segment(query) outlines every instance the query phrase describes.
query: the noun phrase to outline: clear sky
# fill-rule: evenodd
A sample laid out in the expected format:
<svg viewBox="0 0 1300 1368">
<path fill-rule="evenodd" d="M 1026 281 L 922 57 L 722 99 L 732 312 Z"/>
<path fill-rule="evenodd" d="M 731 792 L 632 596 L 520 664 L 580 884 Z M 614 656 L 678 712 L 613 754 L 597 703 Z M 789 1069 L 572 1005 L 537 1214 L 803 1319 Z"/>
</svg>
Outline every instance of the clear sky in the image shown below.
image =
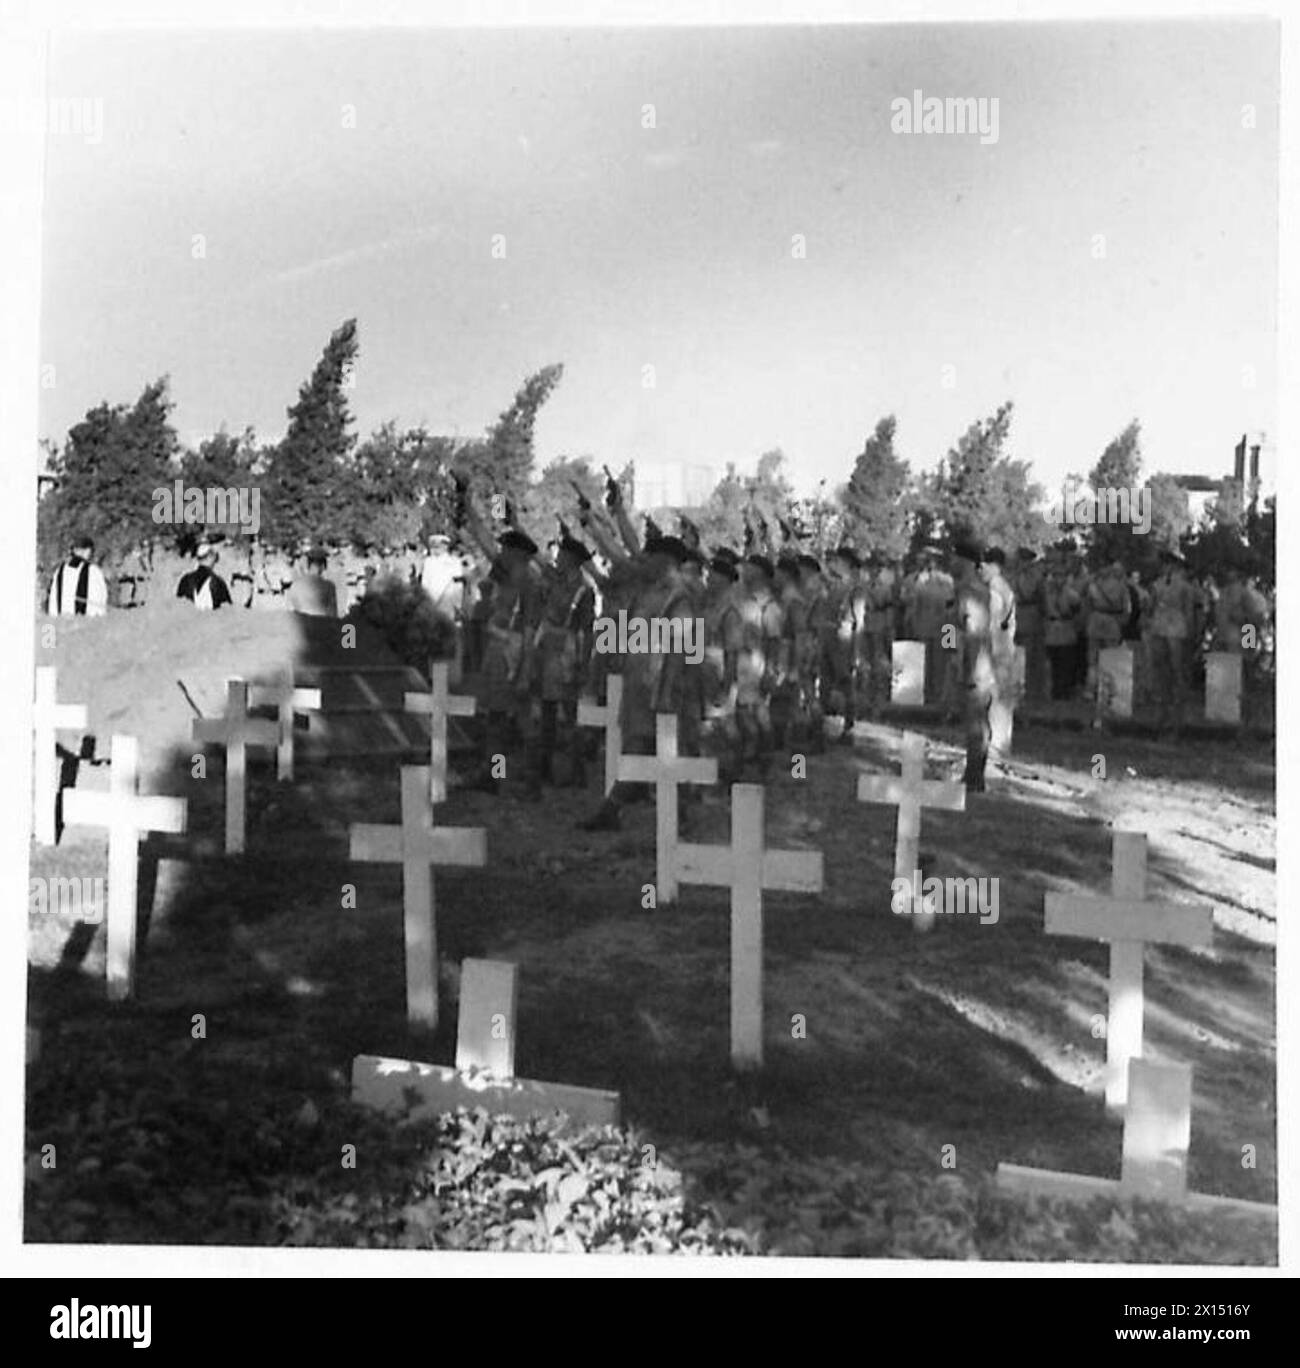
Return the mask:
<svg viewBox="0 0 1300 1368">
<path fill-rule="evenodd" d="M 561 360 L 567 373 L 537 425 L 539 457 L 586 453 L 614 465 L 752 466 L 759 452 L 781 446 L 800 490 L 842 481 L 877 418 L 897 414 L 899 450 L 918 467 L 931 467 L 971 421 L 1013 399 L 1012 447 L 1048 483 L 1091 466 L 1110 437 L 1137 416 L 1147 469 L 1220 475 L 1242 430 L 1276 428 L 1277 33 L 1272 22 L 608 31 L 92 34 L 60 37 L 51 53 L 50 97 L 103 100 L 102 140 L 54 128 L 48 139 L 41 355 L 56 381 L 42 396 L 41 434 L 56 441 L 95 402 L 132 400 L 151 377 L 170 372 L 177 428 L 191 441 L 223 424 L 273 440 L 333 326 L 356 315 L 362 345 L 352 404 L 362 433 L 387 419 L 470 436 L 495 418 L 527 372 Z M 891 100 L 923 95 L 998 98 L 998 138 L 891 132 Z"/>
</svg>

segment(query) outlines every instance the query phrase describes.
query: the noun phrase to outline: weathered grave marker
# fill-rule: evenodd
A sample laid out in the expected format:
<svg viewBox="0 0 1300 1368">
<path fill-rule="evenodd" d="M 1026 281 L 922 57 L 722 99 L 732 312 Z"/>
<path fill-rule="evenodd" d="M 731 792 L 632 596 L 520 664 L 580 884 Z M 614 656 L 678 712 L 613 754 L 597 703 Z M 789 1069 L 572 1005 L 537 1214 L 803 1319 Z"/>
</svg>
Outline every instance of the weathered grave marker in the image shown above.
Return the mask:
<svg viewBox="0 0 1300 1368">
<path fill-rule="evenodd" d="M 138 878 L 138 845 L 141 832 L 155 831 L 179 833 L 185 831 L 186 799 L 163 796 L 138 795 L 138 745 L 135 737 L 114 735 L 111 741 L 111 765 L 110 788 L 107 793 L 70 789 L 64 795 L 65 820 L 70 824 L 100 825 L 109 828 L 108 869 L 107 973 L 109 999 L 116 1001 L 130 997 L 134 990 Z"/>
<path fill-rule="evenodd" d="M 407 691 L 404 696 L 404 705 L 408 712 L 427 714 L 430 718 L 430 798 L 432 803 L 437 804 L 445 801 L 447 796 L 447 768 L 448 762 L 447 723 L 450 716 L 473 717 L 476 707 L 475 697 L 451 694 L 449 690 L 448 667 L 447 662 L 434 662 L 431 666 L 431 692 Z"/>
<path fill-rule="evenodd" d="M 895 640 L 892 645 L 891 702 L 897 706 L 921 707 L 925 700 L 925 642 L 912 640 Z"/>
<path fill-rule="evenodd" d="M 1238 725 L 1242 719 L 1242 672 L 1243 658 L 1241 654 L 1228 652 L 1211 652 L 1206 655 L 1206 688 L 1205 713 L 1207 720 Z"/>
<path fill-rule="evenodd" d="M 731 1059 L 737 1069 L 756 1068 L 762 1065 L 763 985 L 763 890 L 815 893 L 823 888 L 823 857 L 820 851 L 770 850 L 764 847 L 764 789 L 762 785 L 740 784 L 732 785 L 731 840 L 729 847 L 682 843 L 676 851 L 677 873 L 682 883 L 729 887 L 731 903 L 731 980 L 730 1003 Z"/>
<path fill-rule="evenodd" d="M 402 863 L 403 869 L 403 896 L 408 1020 L 413 1029 L 432 1031 L 438 1026 L 438 1002 L 436 912 L 433 865 L 482 866 L 486 861 L 486 831 L 481 828 L 435 827 L 428 766 L 403 766 L 401 770 L 401 825 L 353 824 L 350 830 L 350 857 L 353 861 Z"/>
<path fill-rule="evenodd" d="M 919 850 L 922 807 L 929 807 L 952 811 L 965 811 L 965 787 L 957 782 L 924 779 L 926 743 L 923 735 L 907 731 L 901 741 L 901 777 L 859 774 L 857 789 L 857 801 L 897 805 L 898 809 L 894 871 L 894 879 L 906 879 L 910 886 L 919 867 Z M 917 931 L 928 930 L 935 920 L 934 913 L 918 908 L 913 909 L 912 920 Z"/>
<path fill-rule="evenodd" d="M 506 1114 L 521 1119 L 562 1111 L 575 1126 L 620 1124 L 620 1098 L 617 1092 L 517 1079 L 514 1074 L 518 966 L 506 962 L 468 959 L 463 962 L 455 1068 L 373 1056 L 356 1056 L 352 1073 L 352 1101 L 378 1110 L 399 1113 L 416 1097 L 411 1115 L 425 1119 L 461 1108 L 481 1107 L 494 1115 Z"/>
<path fill-rule="evenodd" d="M 1167 1201 L 1194 1209 L 1246 1215 L 1276 1223 L 1277 1207 L 1266 1203 L 1188 1192 L 1186 1172 L 1191 1122 L 1192 1072 L 1187 1064 L 1161 1065 L 1137 1057 L 1129 1061 L 1122 1145 L 1121 1176 L 1119 1180 L 1000 1163 L 996 1183 L 1003 1190 L 1029 1196 L 1089 1201 L 1099 1196 Z"/>
<path fill-rule="evenodd" d="M 622 755 L 622 728 L 620 715 L 623 684 L 622 676 L 611 672 L 606 678 L 606 704 L 600 707 L 592 700 L 584 699 L 579 701 L 577 715 L 577 725 L 603 727 L 605 732 L 605 795 L 609 795 L 618 779 L 620 762 Z"/>
<path fill-rule="evenodd" d="M 241 679 L 229 679 L 227 683 L 227 702 L 225 715 L 211 719 L 196 719 L 193 724 L 193 738 L 198 741 L 223 745 L 225 755 L 225 846 L 227 855 L 241 853 L 245 850 L 246 803 L 246 747 L 254 745 L 278 748 L 280 740 L 280 724 L 267 719 L 252 718 L 248 714 L 248 683 Z"/>
<path fill-rule="evenodd" d="M 322 706 L 322 691 L 318 688 L 295 687 L 291 670 L 284 670 L 272 684 L 251 684 L 249 694 L 249 706 L 269 706 L 277 708 L 279 732 L 277 747 L 277 780 L 292 781 L 294 774 L 294 709 L 310 712 L 320 710 Z"/>
<path fill-rule="evenodd" d="M 1212 937 L 1212 908 L 1207 904 L 1160 903 L 1146 899 L 1147 839 L 1143 833 L 1114 831 L 1111 897 L 1048 893 L 1045 898 L 1045 931 L 1049 934 L 1095 939 L 1110 942 L 1110 971 L 1108 991 L 1106 1106 L 1113 1111 L 1125 1106 L 1129 1060 L 1141 1056 L 1143 1048 L 1143 963 L 1145 943 L 1152 942 L 1192 946 L 1209 944 Z"/>
<path fill-rule="evenodd" d="M 679 834 L 677 786 L 684 783 L 713 784 L 717 782 L 718 767 L 716 758 L 679 757 L 678 752 L 677 717 L 676 713 L 657 713 L 656 718 L 656 753 L 652 756 L 622 755 L 618 770 L 618 780 L 654 783 L 656 791 L 656 904 L 675 902 L 677 894 L 676 853 Z"/>
<path fill-rule="evenodd" d="M 48 666 L 37 668 L 34 710 L 34 832 L 36 840 L 44 844 L 54 844 L 56 840 L 56 810 L 59 782 L 59 760 L 57 752 L 57 731 L 62 730 L 83 731 L 87 725 L 87 708 L 79 704 L 58 704 L 57 699 L 57 667 Z"/>
<path fill-rule="evenodd" d="M 1131 718 L 1133 709 L 1134 669 L 1134 653 L 1130 645 L 1102 649 L 1098 655 L 1097 710 L 1122 719 Z"/>
</svg>

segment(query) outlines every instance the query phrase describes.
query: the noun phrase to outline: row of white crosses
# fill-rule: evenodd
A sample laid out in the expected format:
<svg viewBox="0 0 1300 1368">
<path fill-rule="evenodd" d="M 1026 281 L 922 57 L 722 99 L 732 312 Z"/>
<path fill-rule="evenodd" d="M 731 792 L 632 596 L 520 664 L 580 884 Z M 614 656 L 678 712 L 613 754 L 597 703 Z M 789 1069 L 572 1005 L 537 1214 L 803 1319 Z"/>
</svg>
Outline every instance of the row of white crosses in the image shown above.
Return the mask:
<svg viewBox="0 0 1300 1368">
<path fill-rule="evenodd" d="M 1105 1094 L 1107 1108 L 1125 1115 L 1122 1177 L 1118 1182 L 1001 1165 L 998 1181 L 1016 1190 L 1085 1197 L 1110 1190 L 1269 1214 L 1275 1208 L 1186 1193 L 1186 1153 L 1190 1134 L 1191 1072 L 1187 1066 L 1162 1066 L 1143 1059 L 1143 961 L 1145 944 L 1208 945 L 1212 934 L 1212 909 L 1207 905 L 1163 904 L 1146 898 L 1147 842 L 1141 833 L 1115 832 L 1111 898 L 1050 894 L 1046 900 L 1046 932 L 1104 940 L 1111 946 Z M 679 757 L 675 714 L 658 714 L 656 756 L 619 756 L 615 691 L 603 710 L 590 706 L 579 722 L 606 727 L 606 746 L 615 753 L 617 779 L 655 783 L 657 792 L 657 872 L 663 901 L 675 899 L 678 883 L 722 885 L 731 890 L 731 1059 L 738 1070 L 762 1064 L 762 894 L 767 889 L 817 893 L 823 886 L 822 858 L 819 852 L 769 851 L 764 847 L 764 788 L 757 785 L 734 785 L 732 791 L 732 839 L 729 848 L 686 844 L 678 841 L 676 787 L 680 783 L 715 782 L 716 763 Z M 918 862 L 922 808 L 964 811 L 964 785 L 924 779 L 925 739 L 918 733 L 903 734 L 900 776 L 859 775 L 857 799 L 898 807 L 894 875 L 911 881 Z M 914 925 L 922 931 L 934 921 L 934 914 L 915 908 Z"/>
<path fill-rule="evenodd" d="M 762 916 L 764 891 L 819 892 L 824 884 L 821 852 L 766 850 L 763 786 L 739 784 L 732 786 L 732 838 L 730 846 L 714 847 L 679 843 L 678 784 L 716 784 L 717 760 L 679 755 L 676 714 L 656 714 L 656 752 L 650 756 L 622 754 L 618 713 L 621 679 L 608 676 L 606 705 L 579 704 L 578 724 L 600 726 L 605 730 L 607 794 L 616 781 L 652 783 L 656 790 L 656 905 L 676 901 L 679 883 L 717 885 L 731 889 L 731 1061 L 740 1070 L 762 1066 L 762 976 L 763 950 Z M 858 800 L 898 805 L 898 820 L 895 872 L 910 881 L 917 866 L 922 807 L 964 810 L 965 790 L 961 784 L 924 780 L 925 740 L 919 733 L 903 735 L 901 779 L 860 775 Z M 921 931 L 934 919 L 918 909 L 914 924 Z"/>
</svg>

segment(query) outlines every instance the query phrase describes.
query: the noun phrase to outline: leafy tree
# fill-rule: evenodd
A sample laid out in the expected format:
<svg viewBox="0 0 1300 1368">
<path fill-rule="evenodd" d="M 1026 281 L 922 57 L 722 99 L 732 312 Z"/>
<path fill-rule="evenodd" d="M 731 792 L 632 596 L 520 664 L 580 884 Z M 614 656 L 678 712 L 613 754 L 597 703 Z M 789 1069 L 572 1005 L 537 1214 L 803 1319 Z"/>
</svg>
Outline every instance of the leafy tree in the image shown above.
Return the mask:
<svg viewBox="0 0 1300 1368">
<path fill-rule="evenodd" d="M 593 468 L 590 458 L 584 457 L 561 457 L 549 463 L 527 493 L 525 511 L 522 522 L 540 546 L 558 535 L 559 517 L 564 519 L 574 535 L 582 537 L 578 522 L 578 496 L 574 489 L 575 484 L 593 505 L 599 506 L 603 498 L 604 484 L 603 472 Z"/>
<path fill-rule="evenodd" d="M 349 481 L 348 459 L 356 441 L 349 428 L 352 421 L 345 392 L 345 380 L 358 352 L 356 319 L 348 319 L 333 333 L 308 381 L 300 388 L 298 402 L 288 410 L 289 427 L 270 460 L 263 500 L 264 539 L 290 552 L 306 542 L 339 540 L 343 530 L 343 494 Z"/>
<path fill-rule="evenodd" d="M 920 499 L 926 521 L 951 536 L 960 531 L 973 532 L 988 542 L 1010 550 L 1021 545 L 1039 546 L 1049 531 L 1038 509 L 1046 497 L 1043 488 L 1030 480 L 1029 463 L 1002 454 L 1009 432 L 1013 404 L 1008 400 L 989 418 L 973 423 L 924 484 Z"/>
<path fill-rule="evenodd" d="M 562 377 L 563 364 L 552 364 L 531 375 L 517 392 L 511 404 L 487 433 L 485 455 L 490 465 L 489 475 L 491 491 L 508 497 L 518 506 L 522 505 L 532 476 L 534 427 L 537 414 Z"/>
<path fill-rule="evenodd" d="M 1140 427 L 1136 418 L 1108 444 L 1089 475 L 1089 483 L 1100 501 L 1106 499 L 1108 490 L 1138 491 L 1141 480 Z M 1131 524 L 1110 523 L 1094 518 L 1094 522 L 1083 529 L 1092 564 L 1104 564 L 1118 558 L 1127 566 L 1136 567 L 1147 559 L 1145 550 L 1137 545 L 1142 536 Z"/>
<path fill-rule="evenodd" d="M 338 529 L 347 543 L 363 548 L 397 548 L 419 541 L 424 521 L 424 497 L 417 460 L 418 448 L 425 434 L 419 430 L 400 433 L 391 421 L 382 426 L 358 446 L 350 463 L 344 467 L 340 477 L 341 517 Z"/>
<path fill-rule="evenodd" d="M 50 473 L 56 478 L 53 488 L 41 499 L 38 511 L 39 554 L 43 581 L 66 552 L 71 536 L 83 534 L 94 537 L 99 558 L 112 569 L 134 548 L 150 544 L 161 535 L 153 520 L 154 490 L 168 485 L 176 475 L 177 438 L 169 420 L 172 405 L 168 396 L 168 378 L 164 376 L 146 386 L 133 406 L 101 403 L 70 430 L 63 448 L 50 456 Z"/>
<path fill-rule="evenodd" d="M 913 505 L 911 472 L 907 462 L 894 453 L 896 418 L 890 415 L 879 420 L 873 433 L 865 442 L 844 492 L 844 524 L 847 535 L 859 549 L 878 552 L 892 559 L 903 556 L 908 544 Z"/>
<path fill-rule="evenodd" d="M 779 549 L 782 539 L 780 520 L 788 521 L 793 505 L 793 490 L 784 473 L 785 455 L 780 449 L 772 449 L 759 456 L 755 476 L 745 477 L 737 473 L 734 463 L 728 463 L 725 473 L 712 493 L 698 521 L 704 542 L 710 548 L 725 545 L 741 550 L 744 545 L 746 523 L 753 527 L 761 542 L 761 528 L 766 527 L 769 540 L 766 547 L 760 545 L 758 549 Z"/>
</svg>

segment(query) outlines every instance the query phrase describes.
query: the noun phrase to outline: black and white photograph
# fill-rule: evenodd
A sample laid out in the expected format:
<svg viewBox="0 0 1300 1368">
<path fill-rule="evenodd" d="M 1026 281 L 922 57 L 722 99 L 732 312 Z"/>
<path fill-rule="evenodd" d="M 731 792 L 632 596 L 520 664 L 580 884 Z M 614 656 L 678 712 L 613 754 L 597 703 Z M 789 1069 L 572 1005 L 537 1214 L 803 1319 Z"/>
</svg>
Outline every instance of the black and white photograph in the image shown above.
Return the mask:
<svg viewBox="0 0 1300 1368">
<path fill-rule="evenodd" d="M 1289 461 L 1280 382 L 1283 23 L 1245 10 L 1157 17 L 820 17 L 550 21 L 248 24 L 188 11 L 185 25 L 53 26 L 39 46 L 39 76 L 5 110 L 37 161 L 28 257 L 8 256 L 33 329 L 5 358 L 12 410 L 8 573 L 11 889 L 27 898 L 6 1039 L 21 1126 L 20 1247 L 42 1256 L 133 1249 L 151 1271 L 326 1250 L 425 1257 L 427 1273 L 474 1255 L 615 1256 L 650 1275 L 665 1255 L 815 1276 L 936 1275 L 948 1268 L 1279 1270 L 1279 1191 L 1287 1189 L 1279 1075 L 1277 497 Z M 149 1338 L 148 1327 L 74 1302 L 53 1313 L 51 1338 Z"/>
</svg>

